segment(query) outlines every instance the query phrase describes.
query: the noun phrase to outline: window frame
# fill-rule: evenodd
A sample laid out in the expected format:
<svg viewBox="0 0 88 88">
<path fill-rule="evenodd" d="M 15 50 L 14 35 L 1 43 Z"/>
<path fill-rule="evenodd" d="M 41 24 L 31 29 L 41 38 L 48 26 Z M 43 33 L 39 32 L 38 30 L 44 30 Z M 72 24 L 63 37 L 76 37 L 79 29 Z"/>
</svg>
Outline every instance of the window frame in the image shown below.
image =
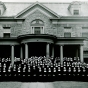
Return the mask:
<svg viewBox="0 0 88 88">
<path fill-rule="evenodd" d="M 34 32 L 35 28 L 34 30 L 35 27 L 40 27 L 41 32 L 40 33 L 40 34 L 44 34 L 44 26 L 31 26 L 31 34 L 35 34 Z M 41 28 L 42 28 L 42 29 L 41 30 Z"/>
<path fill-rule="evenodd" d="M 88 32 L 82 32 L 82 38 L 84 33 L 85 34 L 87 35 L 88 33 Z M 85 36 L 83 37 L 88 38 L 87 36 Z"/>
<path fill-rule="evenodd" d="M 65 36 L 65 33 L 69 33 L 70 35 L 69 39 L 71 36 L 71 32 L 64 32 L 64 37 L 67 38 L 69 38 Z"/>
<path fill-rule="evenodd" d="M 3 33 L 3 38 L 10 38 L 11 36 L 11 34 L 9 33 Z M 9 34 L 9 37 L 5 37 L 4 34 Z"/>
<path fill-rule="evenodd" d="M 73 11 L 73 15 L 77 15 L 75 16 L 79 15 L 79 10 L 78 9 L 74 9 Z"/>
</svg>

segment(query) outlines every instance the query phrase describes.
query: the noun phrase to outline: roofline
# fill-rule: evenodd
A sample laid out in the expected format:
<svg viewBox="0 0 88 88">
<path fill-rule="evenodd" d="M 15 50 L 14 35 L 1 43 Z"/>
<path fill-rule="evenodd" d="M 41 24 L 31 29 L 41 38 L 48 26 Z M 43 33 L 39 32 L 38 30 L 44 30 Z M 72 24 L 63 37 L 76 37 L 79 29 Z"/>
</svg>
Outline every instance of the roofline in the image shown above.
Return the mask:
<svg viewBox="0 0 88 88">
<path fill-rule="evenodd" d="M 69 40 L 67 39 L 72 40 L 77 40 L 75 39 L 84 40 L 87 38 L 85 37 L 57 37 L 57 39 L 65 39 Z"/>
<path fill-rule="evenodd" d="M 88 19 L 88 16 L 63 16 L 59 19 Z"/>
<path fill-rule="evenodd" d="M 60 16 L 60 18 L 49 18 L 50 20 L 54 20 L 67 19 L 88 19 L 88 16 Z"/>
<path fill-rule="evenodd" d="M 10 19 L 21 20 L 25 20 L 25 18 L 16 18 L 13 16 L 0 16 L 0 19 Z"/>
<path fill-rule="evenodd" d="M 43 2 L 39 1 L 39 3 L 46 4 L 71 4 L 75 1 L 67 2 L 69 1 L 65 2 L 58 2 L 60 1 L 56 2 Z M 2 3 L 7 3 L 20 4 L 32 4 L 36 2 L 24 1 L 26 2 L 4 2 Z M 87 1 L 77 1 L 80 2 L 82 4 L 83 3 L 84 4 L 88 4 Z"/>
<path fill-rule="evenodd" d="M 88 16 L 61 16 L 58 18 L 50 18 L 48 19 L 52 20 L 65 19 L 88 19 Z M 0 16 L 0 19 L 12 19 L 21 20 L 25 20 L 25 18 L 16 18 L 13 16 Z"/>
<path fill-rule="evenodd" d="M 47 7 L 41 3 L 39 3 L 38 1 L 29 6 L 25 9 L 16 15 L 15 18 L 16 18 L 22 14 L 26 11 L 30 9 L 34 6 L 38 4 L 39 5 L 47 10 L 57 17 L 59 17 L 59 15 Z M 42 5 L 41 6 L 41 4 L 42 4 Z"/>
</svg>

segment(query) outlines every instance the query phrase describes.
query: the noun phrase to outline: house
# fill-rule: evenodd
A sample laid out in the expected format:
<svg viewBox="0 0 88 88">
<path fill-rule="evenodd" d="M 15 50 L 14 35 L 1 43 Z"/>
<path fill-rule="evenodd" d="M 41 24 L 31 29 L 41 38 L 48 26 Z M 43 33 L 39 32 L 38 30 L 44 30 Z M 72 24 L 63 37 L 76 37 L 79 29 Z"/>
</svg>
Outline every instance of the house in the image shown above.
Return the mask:
<svg viewBox="0 0 88 88">
<path fill-rule="evenodd" d="M 36 2 L 32 3 L 28 2 L 29 3 L 17 2 L 0 2 L 0 58 L 3 58 L 10 57 L 12 61 L 13 64 L 14 60 L 14 57 L 21 58 L 28 58 L 32 56 L 44 56 L 48 57 L 52 56 L 56 57 L 60 57 L 61 61 L 62 64 L 63 60 L 63 57 L 79 57 L 81 62 L 88 61 L 88 38 L 87 40 L 88 34 L 88 3 L 86 2 L 82 2 L 74 1 L 76 2 L 66 3 L 46 3 Z"/>
</svg>

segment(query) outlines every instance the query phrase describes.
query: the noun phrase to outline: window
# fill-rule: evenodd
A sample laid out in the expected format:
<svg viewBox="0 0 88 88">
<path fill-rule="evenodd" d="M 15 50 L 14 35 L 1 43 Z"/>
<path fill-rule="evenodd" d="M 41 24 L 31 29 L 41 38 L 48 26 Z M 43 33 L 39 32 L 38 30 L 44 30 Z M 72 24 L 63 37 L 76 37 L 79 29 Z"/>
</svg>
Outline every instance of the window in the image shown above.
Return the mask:
<svg viewBox="0 0 88 88">
<path fill-rule="evenodd" d="M 10 36 L 11 31 L 10 27 L 6 26 L 4 26 L 3 29 L 3 37 L 5 38 L 9 38 Z"/>
<path fill-rule="evenodd" d="M 88 29 L 88 27 L 82 27 L 82 29 Z"/>
<path fill-rule="evenodd" d="M 64 37 L 71 37 L 71 33 L 67 32 L 68 33 L 64 33 Z"/>
<path fill-rule="evenodd" d="M 79 10 L 74 10 L 73 14 L 75 15 L 79 15 Z"/>
<path fill-rule="evenodd" d="M 82 27 L 82 33 L 87 33 L 88 33 L 88 27 Z M 85 34 L 82 35 L 84 36 Z"/>
<path fill-rule="evenodd" d="M 64 29 L 71 29 L 71 27 L 64 27 Z"/>
<path fill-rule="evenodd" d="M 10 29 L 10 27 L 3 27 L 3 29 Z"/>
<path fill-rule="evenodd" d="M 44 22 L 43 21 L 39 19 L 36 19 L 32 21 L 31 24 L 31 33 L 34 34 L 44 34 Z"/>
<path fill-rule="evenodd" d="M 10 33 L 4 33 L 3 36 L 5 38 L 9 38 L 10 37 Z"/>
<path fill-rule="evenodd" d="M 82 33 L 82 37 L 88 37 L 88 33 Z"/>
<path fill-rule="evenodd" d="M 88 54 L 88 51 L 84 51 L 85 54 Z"/>
<path fill-rule="evenodd" d="M 70 27 L 64 27 L 64 32 L 71 32 L 72 30 L 72 28 Z"/>
<path fill-rule="evenodd" d="M 34 34 L 41 34 L 41 30 L 40 27 L 35 27 L 34 30 Z"/>
<path fill-rule="evenodd" d="M 32 27 L 32 31 L 31 29 L 32 32 L 30 33 L 35 34 L 44 34 L 44 28 L 42 27 Z"/>
</svg>

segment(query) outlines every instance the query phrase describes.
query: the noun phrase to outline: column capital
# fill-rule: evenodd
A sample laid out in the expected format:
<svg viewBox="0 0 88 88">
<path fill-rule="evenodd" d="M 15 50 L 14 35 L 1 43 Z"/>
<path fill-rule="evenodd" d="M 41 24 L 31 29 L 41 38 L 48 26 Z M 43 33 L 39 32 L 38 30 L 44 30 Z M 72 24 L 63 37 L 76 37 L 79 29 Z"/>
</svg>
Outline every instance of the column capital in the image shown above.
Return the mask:
<svg viewBox="0 0 88 88">
<path fill-rule="evenodd" d="M 60 44 L 59 46 L 64 46 L 64 44 Z"/>
<path fill-rule="evenodd" d="M 52 43 L 46 42 L 46 44 L 50 44 Z"/>
<path fill-rule="evenodd" d="M 84 46 L 84 44 L 80 44 L 80 46 Z"/>
<path fill-rule="evenodd" d="M 29 43 L 25 43 L 23 44 L 27 44 Z"/>
<path fill-rule="evenodd" d="M 16 46 L 13 44 L 11 45 L 9 46 Z"/>
</svg>

